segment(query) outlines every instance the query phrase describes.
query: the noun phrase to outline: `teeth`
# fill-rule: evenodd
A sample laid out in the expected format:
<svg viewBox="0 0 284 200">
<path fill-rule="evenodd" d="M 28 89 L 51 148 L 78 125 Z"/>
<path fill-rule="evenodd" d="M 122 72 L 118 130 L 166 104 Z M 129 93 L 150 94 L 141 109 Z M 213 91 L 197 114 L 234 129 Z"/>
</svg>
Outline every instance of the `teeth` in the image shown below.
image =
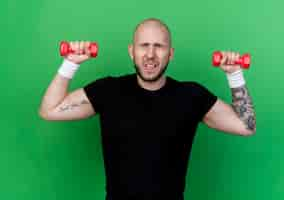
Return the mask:
<svg viewBox="0 0 284 200">
<path fill-rule="evenodd" d="M 145 66 L 150 68 L 154 68 L 156 66 L 153 64 L 146 64 Z"/>
</svg>

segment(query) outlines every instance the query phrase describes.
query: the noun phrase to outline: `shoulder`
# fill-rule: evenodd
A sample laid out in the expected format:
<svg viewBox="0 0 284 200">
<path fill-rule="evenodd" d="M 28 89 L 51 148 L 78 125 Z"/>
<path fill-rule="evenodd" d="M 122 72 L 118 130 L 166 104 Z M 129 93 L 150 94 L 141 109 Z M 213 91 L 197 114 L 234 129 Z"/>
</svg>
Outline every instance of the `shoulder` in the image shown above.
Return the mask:
<svg viewBox="0 0 284 200">
<path fill-rule="evenodd" d="M 116 82 L 117 83 L 127 83 L 131 82 L 136 79 L 136 75 L 134 74 L 125 74 L 123 75 L 112 77 Z"/>
<path fill-rule="evenodd" d="M 118 76 L 114 76 L 110 75 L 103 77 L 99 78 L 88 83 L 85 87 L 98 86 L 117 86 L 121 83 L 127 82 L 131 80 L 133 76 L 132 74 L 125 74 L 127 75 Z"/>
<path fill-rule="evenodd" d="M 175 86 L 178 90 L 185 92 L 195 92 L 204 90 L 208 90 L 205 86 L 198 82 L 194 81 L 184 81 L 176 80 L 170 77 L 169 77 L 171 84 L 171 85 Z"/>
<path fill-rule="evenodd" d="M 201 99 L 204 99 L 214 97 L 215 99 L 215 94 L 205 86 L 203 84 L 196 81 L 180 81 L 170 78 L 171 82 L 172 82 L 171 86 L 175 85 L 174 89 L 178 95 L 180 95 L 184 98 L 189 99 L 187 98 L 192 98 L 197 99 L 198 102 L 200 98 Z"/>
<path fill-rule="evenodd" d="M 184 88 L 191 91 L 195 93 L 198 92 L 208 91 L 208 88 L 200 83 L 195 81 L 184 81 L 186 82 L 182 82 Z"/>
</svg>

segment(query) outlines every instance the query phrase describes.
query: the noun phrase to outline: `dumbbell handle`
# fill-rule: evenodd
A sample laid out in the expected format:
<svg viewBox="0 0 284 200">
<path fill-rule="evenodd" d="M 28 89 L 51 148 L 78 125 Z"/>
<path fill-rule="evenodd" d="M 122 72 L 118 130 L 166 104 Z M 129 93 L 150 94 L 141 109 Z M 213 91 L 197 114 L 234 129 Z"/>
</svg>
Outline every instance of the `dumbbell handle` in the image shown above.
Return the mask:
<svg viewBox="0 0 284 200">
<path fill-rule="evenodd" d="M 61 56 L 65 56 L 71 53 L 74 53 L 75 52 L 71 47 L 69 43 L 65 41 L 62 41 L 60 44 L 60 54 Z M 91 57 L 96 57 L 98 53 L 98 47 L 97 43 L 93 42 L 91 42 L 88 47 L 90 52 Z"/>
<path fill-rule="evenodd" d="M 251 59 L 251 58 L 250 54 L 243 54 L 239 59 L 234 62 L 234 64 L 238 64 L 241 65 L 242 68 L 247 69 L 250 67 Z M 216 66 L 220 66 L 222 58 L 223 58 L 223 54 L 219 51 L 217 51 L 213 53 L 212 60 L 212 65 L 218 67 Z"/>
</svg>

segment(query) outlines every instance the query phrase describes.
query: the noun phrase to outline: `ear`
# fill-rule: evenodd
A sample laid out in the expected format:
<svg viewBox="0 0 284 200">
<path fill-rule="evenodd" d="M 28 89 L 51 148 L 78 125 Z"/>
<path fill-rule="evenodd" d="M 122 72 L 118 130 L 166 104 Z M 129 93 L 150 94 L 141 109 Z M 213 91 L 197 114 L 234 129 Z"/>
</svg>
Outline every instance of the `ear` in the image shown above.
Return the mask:
<svg viewBox="0 0 284 200">
<path fill-rule="evenodd" d="M 129 55 L 133 61 L 133 45 L 131 44 L 129 45 L 128 46 L 128 51 Z"/>
<path fill-rule="evenodd" d="M 174 48 L 170 48 L 170 52 L 169 59 L 172 60 L 174 56 Z"/>
</svg>

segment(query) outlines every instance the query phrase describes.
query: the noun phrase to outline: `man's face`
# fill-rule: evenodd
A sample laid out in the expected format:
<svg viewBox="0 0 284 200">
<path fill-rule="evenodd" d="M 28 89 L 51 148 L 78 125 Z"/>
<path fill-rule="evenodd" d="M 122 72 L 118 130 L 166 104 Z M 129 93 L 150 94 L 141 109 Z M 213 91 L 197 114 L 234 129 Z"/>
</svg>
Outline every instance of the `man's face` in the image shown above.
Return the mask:
<svg viewBox="0 0 284 200">
<path fill-rule="evenodd" d="M 134 44 L 129 46 L 129 51 L 130 55 L 133 60 L 138 76 L 144 81 L 153 82 L 159 79 L 164 73 L 166 69 L 170 59 L 172 59 L 173 55 L 173 50 L 170 46 L 170 39 L 168 33 L 165 28 L 160 26 L 156 24 L 144 24 L 139 27 L 136 32 L 134 38 Z"/>
</svg>

